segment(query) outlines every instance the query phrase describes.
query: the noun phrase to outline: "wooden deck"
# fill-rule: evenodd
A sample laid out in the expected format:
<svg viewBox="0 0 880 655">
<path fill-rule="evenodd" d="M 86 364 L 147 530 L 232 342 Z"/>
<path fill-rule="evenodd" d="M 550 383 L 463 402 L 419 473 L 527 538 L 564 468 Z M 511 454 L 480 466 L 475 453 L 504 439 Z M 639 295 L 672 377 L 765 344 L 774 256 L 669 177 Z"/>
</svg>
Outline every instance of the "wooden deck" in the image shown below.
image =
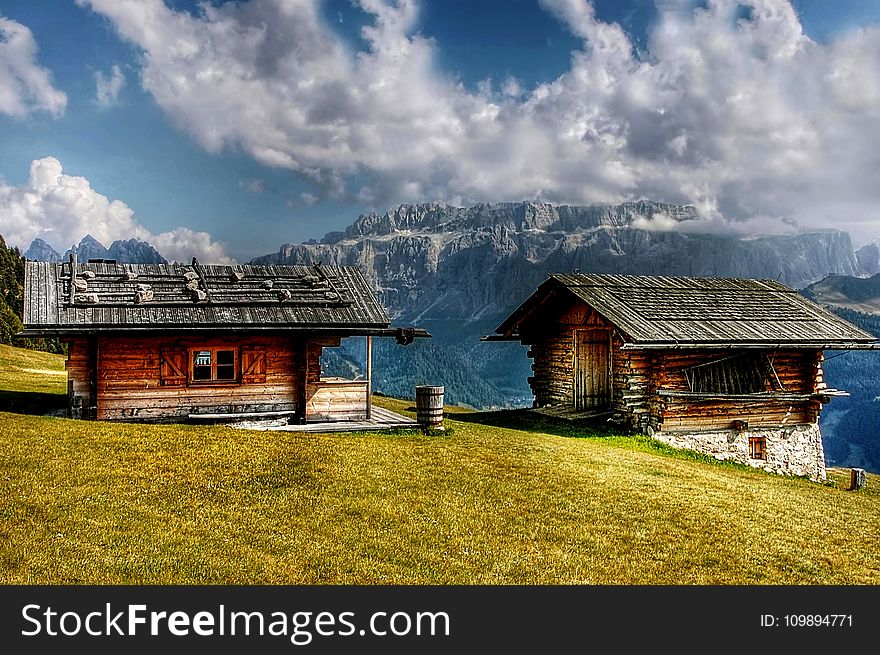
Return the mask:
<svg viewBox="0 0 880 655">
<path fill-rule="evenodd" d="M 414 420 L 380 407 L 372 406 L 371 413 L 373 417 L 369 420 L 341 421 L 327 422 L 312 422 L 304 424 L 270 425 L 262 425 L 246 423 L 237 424 L 232 427 L 244 429 L 280 431 L 287 432 L 325 433 L 338 432 L 377 431 L 398 428 L 420 428 L 419 423 Z"/>
</svg>

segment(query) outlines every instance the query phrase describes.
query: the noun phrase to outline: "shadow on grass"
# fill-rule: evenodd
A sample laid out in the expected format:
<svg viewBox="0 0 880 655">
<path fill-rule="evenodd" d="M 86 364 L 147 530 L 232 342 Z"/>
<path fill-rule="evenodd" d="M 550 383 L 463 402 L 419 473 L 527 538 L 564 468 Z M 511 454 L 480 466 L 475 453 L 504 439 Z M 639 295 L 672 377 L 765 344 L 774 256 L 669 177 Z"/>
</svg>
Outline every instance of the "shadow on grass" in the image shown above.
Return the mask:
<svg viewBox="0 0 880 655">
<path fill-rule="evenodd" d="M 528 409 L 446 413 L 445 419 L 502 428 L 529 431 L 575 438 L 620 436 L 628 434 L 627 430 L 620 426 L 610 426 L 604 417 L 588 419 L 571 420 L 548 416 Z"/>
<path fill-rule="evenodd" d="M 24 414 L 41 415 L 67 408 L 67 394 L 32 392 L 26 392 L 6 390 L 0 390 L 0 411 Z"/>
</svg>

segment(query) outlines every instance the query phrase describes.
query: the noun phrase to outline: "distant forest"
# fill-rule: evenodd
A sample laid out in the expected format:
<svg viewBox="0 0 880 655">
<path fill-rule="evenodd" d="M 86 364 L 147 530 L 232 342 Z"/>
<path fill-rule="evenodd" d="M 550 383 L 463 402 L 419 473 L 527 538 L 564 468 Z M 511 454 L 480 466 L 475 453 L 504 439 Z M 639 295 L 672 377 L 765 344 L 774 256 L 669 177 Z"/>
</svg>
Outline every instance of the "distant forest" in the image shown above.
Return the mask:
<svg viewBox="0 0 880 655">
<path fill-rule="evenodd" d="M 64 353 L 64 345 L 56 339 L 14 339 L 14 335 L 22 329 L 24 266 L 24 260 L 17 247 L 8 247 L 3 237 L 0 234 L 0 343 L 42 350 L 57 353 Z"/>
</svg>

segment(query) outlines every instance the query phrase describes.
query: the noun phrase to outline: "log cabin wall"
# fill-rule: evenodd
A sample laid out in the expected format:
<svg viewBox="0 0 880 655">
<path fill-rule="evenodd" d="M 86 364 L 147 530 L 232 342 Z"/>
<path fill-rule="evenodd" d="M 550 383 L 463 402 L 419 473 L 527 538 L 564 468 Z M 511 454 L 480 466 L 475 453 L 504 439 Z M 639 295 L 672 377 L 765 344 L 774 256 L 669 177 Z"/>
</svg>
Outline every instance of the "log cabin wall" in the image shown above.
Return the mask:
<svg viewBox="0 0 880 655">
<path fill-rule="evenodd" d="M 656 401 L 663 430 L 724 429 L 732 427 L 734 421 L 746 421 L 750 427 L 774 427 L 817 423 L 821 404 L 817 399 L 774 399 L 758 400 L 741 398 L 704 400 L 693 398 L 657 395 Z M 801 395 L 813 394 L 824 387 L 821 374 L 821 350 L 793 350 L 755 351 L 746 355 L 757 358 L 764 358 L 773 366 L 765 369 L 766 383 L 761 391 Z M 707 350 L 672 350 L 659 352 L 654 365 L 655 387 L 668 392 L 689 392 L 691 388 L 686 372 L 731 356 L 729 351 Z"/>
<path fill-rule="evenodd" d="M 709 400 L 661 395 L 661 392 L 689 392 L 692 386 L 685 371 L 692 371 L 694 366 L 716 362 L 726 355 L 718 351 L 658 351 L 655 369 L 657 392 L 656 398 L 661 421 L 653 437 L 674 447 L 694 450 L 722 460 L 732 460 L 771 472 L 807 477 L 817 481 L 825 480 L 824 450 L 818 420 L 821 403 L 816 399 L 715 399 Z M 813 350 L 756 351 L 752 357 L 765 357 L 773 364 L 764 371 L 767 375 L 765 391 L 795 395 L 810 395 L 825 389 L 821 370 L 822 352 Z"/>
<path fill-rule="evenodd" d="M 177 337 L 169 335 L 158 337 L 101 337 L 98 350 L 97 418 L 127 420 L 178 420 L 192 414 L 285 411 L 299 410 L 304 367 L 301 347 L 288 336 L 251 336 Z M 232 348 L 237 354 L 237 378 L 235 382 L 192 383 L 190 369 L 191 351 L 193 349 Z M 76 341 L 76 365 L 81 361 L 79 345 Z M 80 369 L 76 368 L 78 381 L 81 376 Z"/>
<path fill-rule="evenodd" d="M 622 350 L 623 341 L 616 333 L 612 340 L 612 406 L 615 422 L 637 430 L 645 430 L 649 424 L 655 428 L 659 423 L 659 412 L 656 401 L 655 390 L 655 379 L 653 372 L 656 356 L 651 351 L 641 350 Z"/>
<path fill-rule="evenodd" d="M 532 368 L 534 372 L 529 381 L 535 400 L 535 406 L 540 407 L 551 405 L 574 405 L 576 340 L 576 331 L 581 330 L 599 330 L 611 333 L 612 328 L 604 319 L 583 303 L 573 305 L 561 300 L 551 301 L 528 322 L 521 327 L 521 342 L 531 347 L 527 355 L 533 359 Z"/>
</svg>

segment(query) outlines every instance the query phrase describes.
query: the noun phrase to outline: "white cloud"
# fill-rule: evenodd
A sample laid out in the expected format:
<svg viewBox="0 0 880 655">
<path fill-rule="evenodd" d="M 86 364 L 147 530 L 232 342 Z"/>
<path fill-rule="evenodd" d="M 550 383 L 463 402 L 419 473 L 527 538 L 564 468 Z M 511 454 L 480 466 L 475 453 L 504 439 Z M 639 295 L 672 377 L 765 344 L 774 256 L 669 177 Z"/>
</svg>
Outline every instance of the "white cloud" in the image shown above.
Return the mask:
<svg viewBox="0 0 880 655">
<path fill-rule="evenodd" d="M 0 15 L 0 113 L 17 118 L 23 118 L 36 111 L 46 111 L 57 117 L 64 113 L 67 101 L 67 95 L 53 87 L 51 73 L 37 63 L 38 46 L 31 31 L 24 25 Z"/>
<path fill-rule="evenodd" d="M 419 10 L 414 0 L 357 0 L 373 21 L 362 31 L 367 50 L 352 54 L 321 20 L 316 1 L 290 0 L 202 5 L 200 15 L 173 11 L 160 0 L 76 0 L 107 17 L 121 35 L 143 49 L 141 83 L 174 122 L 210 152 L 238 147 L 263 164 L 292 169 L 314 182 L 321 193 L 379 205 L 410 200 L 511 200 L 524 198 L 573 203 L 623 200 L 641 197 L 696 204 L 712 222 L 724 217 L 757 225 L 792 217 L 805 227 L 838 227 L 852 230 L 861 240 L 880 232 L 880 187 L 875 180 L 880 152 L 880 28 L 870 27 L 847 33 L 827 45 L 809 40 L 788 0 L 708 0 L 703 8 L 687 2 L 660 2 L 660 16 L 640 53 L 619 25 L 602 23 L 586 0 L 540 0 L 584 45 L 572 55 L 569 71 L 530 90 L 508 80 L 497 95 L 489 82 L 470 91 L 438 67 L 437 43 L 414 30 Z M 748 18 L 737 18 L 740 5 L 750 7 Z"/>
<path fill-rule="evenodd" d="M 119 96 L 126 83 L 126 79 L 124 74 L 118 65 L 113 65 L 111 69 L 110 75 L 105 77 L 99 70 L 94 73 L 96 85 L 96 93 L 95 102 L 99 107 L 108 108 L 115 106 L 119 103 Z"/>
<path fill-rule="evenodd" d="M 0 180 L 0 232 L 9 244 L 25 250 L 33 238 L 40 237 L 61 253 L 89 233 L 107 247 L 115 240 L 135 238 L 149 242 L 169 260 L 187 261 L 194 256 L 207 263 L 227 263 L 231 261 L 223 244 L 215 242 L 208 233 L 179 228 L 159 234 L 153 234 L 135 219 L 133 210 L 121 201 L 110 199 L 94 190 L 86 178 L 64 174 L 60 160 L 51 156 L 31 162 L 29 179 L 21 186 L 11 186 Z"/>
<path fill-rule="evenodd" d="M 317 203 L 319 200 L 318 196 L 307 192 L 304 192 L 299 195 L 299 199 L 302 204 L 306 206 L 311 206 Z"/>
<path fill-rule="evenodd" d="M 238 186 L 248 192 L 255 195 L 259 195 L 265 192 L 266 188 L 265 181 L 260 179 L 243 179 L 238 181 Z"/>
</svg>

